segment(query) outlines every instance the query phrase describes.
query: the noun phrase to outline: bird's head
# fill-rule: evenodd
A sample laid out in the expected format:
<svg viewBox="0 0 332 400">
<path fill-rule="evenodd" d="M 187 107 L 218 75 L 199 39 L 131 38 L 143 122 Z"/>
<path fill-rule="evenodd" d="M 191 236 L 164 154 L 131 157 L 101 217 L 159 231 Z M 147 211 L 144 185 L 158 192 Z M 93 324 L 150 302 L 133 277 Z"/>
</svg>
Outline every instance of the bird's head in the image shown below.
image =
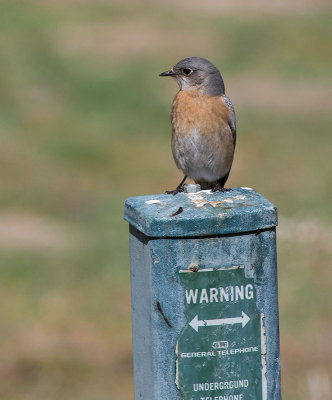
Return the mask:
<svg viewBox="0 0 332 400">
<path fill-rule="evenodd" d="M 204 58 L 196 57 L 189 57 L 191 58 L 186 58 L 180 61 L 171 69 L 160 74 L 160 76 L 170 76 L 175 78 L 181 90 L 197 90 L 202 94 L 206 94 L 212 96 L 217 96 L 225 93 L 225 89 L 223 80 L 219 71 L 213 64 Z"/>
</svg>

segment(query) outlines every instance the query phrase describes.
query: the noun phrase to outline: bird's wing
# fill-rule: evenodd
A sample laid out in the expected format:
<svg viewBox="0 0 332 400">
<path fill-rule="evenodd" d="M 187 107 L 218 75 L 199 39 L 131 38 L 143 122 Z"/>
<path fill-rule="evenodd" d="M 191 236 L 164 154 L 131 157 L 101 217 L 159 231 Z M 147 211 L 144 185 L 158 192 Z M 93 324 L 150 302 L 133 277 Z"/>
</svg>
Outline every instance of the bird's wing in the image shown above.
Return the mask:
<svg viewBox="0 0 332 400">
<path fill-rule="evenodd" d="M 234 107 L 230 99 L 224 94 L 222 96 L 226 104 L 230 111 L 230 119 L 229 124 L 233 137 L 233 143 L 235 149 L 236 141 L 236 120 Z"/>
</svg>

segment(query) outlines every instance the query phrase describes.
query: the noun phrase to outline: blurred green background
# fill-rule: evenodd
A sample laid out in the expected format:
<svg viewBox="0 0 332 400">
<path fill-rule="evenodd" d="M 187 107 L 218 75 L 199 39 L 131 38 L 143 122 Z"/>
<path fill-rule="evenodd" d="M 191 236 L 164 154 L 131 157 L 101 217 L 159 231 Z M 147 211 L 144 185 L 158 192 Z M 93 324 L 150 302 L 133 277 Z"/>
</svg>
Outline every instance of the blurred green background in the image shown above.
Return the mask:
<svg viewBox="0 0 332 400">
<path fill-rule="evenodd" d="M 332 398 L 332 272 L 331 267 L 332 245 L 332 104 L 331 9 L 325 1 L 232 2 L 221 0 L 119 1 L 93 0 L 1 1 L 0 72 L 0 302 L 1 329 L 0 398 L 4 400 L 124 400 L 133 399 L 128 240 L 128 225 L 122 218 L 124 198 L 131 196 L 155 193 L 174 188 L 181 178 L 171 156 L 169 110 L 177 88 L 175 81 L 159 78 L 158 74 L 188 55 L 206 57 L 219 67 L 226 83 L 226 91 L 236 107 L 238 123 L 237 151 L 228 185 L 252 187 L 277 205 L 279 210 L 278 247 L 283 400 L 328 400 Z"/>
</svg>

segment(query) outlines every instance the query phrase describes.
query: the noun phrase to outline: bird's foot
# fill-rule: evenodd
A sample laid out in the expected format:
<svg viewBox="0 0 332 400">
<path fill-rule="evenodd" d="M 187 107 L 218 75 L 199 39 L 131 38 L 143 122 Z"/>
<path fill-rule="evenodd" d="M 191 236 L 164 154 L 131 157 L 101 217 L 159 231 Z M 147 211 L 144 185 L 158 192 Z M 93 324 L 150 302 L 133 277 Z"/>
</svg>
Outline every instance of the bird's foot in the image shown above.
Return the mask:
<svg viewBox="0 0 332 400">
<path fill-rule="evenodd" d="M 232 190 L 232 188 L 225 188 L 220 185 L 220 183 L 217 183 L 213 189 L 212 188 L 212 192 L 216 192 L 218 191 L 224 193 L 222 192 L 227 192 Z"/>
<path fill-rule="evenodd" d="M 175 195 L 179 193 L 184 191 L 183 186 L 178 186 L 175 190 L 165 191 L 165 194 L 170 194 Z"/>
<path fill-rule="evenodd" d="M 187 178 L 187 176 L 184 176 L 184 177 L 180 183 L 175 190 L 167 191 L 165 191 L 166 194 L 170 194 L 175 195 L 179 193 L 179 192 L 183 192 L 184 190 L 183 186 L 185 181 Z"/>
</svg>

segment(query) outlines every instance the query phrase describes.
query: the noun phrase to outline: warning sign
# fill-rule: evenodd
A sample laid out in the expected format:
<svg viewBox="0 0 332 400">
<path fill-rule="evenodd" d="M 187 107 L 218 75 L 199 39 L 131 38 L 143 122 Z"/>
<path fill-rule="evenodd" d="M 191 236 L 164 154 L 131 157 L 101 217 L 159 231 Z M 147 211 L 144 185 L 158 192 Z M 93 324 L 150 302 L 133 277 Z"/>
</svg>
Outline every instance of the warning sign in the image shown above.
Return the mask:
<svg viewBox="0 0 332 400">
<path fill-rule="evenodd" d="M 188 322 L 178 338 L 177 347 L 177 385 L 181 392 L 184 400 L 265 400 L 265 347 L 262 341 L 262 329 L 263 319 L 256 306 L 256 291 L 253 278 L 246 278 L 242 265 L 214 270 L 202 270 L 198 272 L 180 271 L 180 277 L 184 287 L 184 300 L 186 308 L 186 317 Z"/>
</svg>

